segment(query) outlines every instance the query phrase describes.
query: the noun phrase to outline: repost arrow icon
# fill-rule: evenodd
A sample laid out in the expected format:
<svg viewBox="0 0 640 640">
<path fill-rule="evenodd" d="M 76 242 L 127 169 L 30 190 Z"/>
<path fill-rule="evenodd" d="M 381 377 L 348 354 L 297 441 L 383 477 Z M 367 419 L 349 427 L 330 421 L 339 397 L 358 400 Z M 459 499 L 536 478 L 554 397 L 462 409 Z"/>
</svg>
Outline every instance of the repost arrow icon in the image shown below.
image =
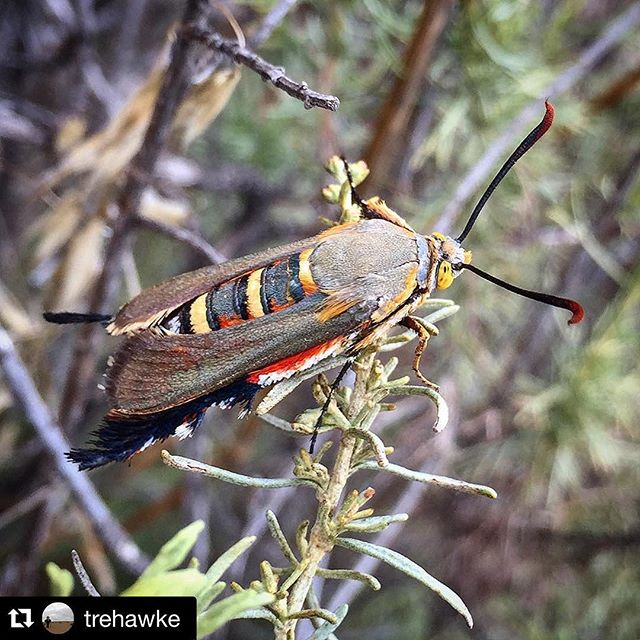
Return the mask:
<svg viewBox="0 0 640 640">
<path fill-rule="evenodd" d="M 32 614 L 31 609 L 18 609 L 18 612 L 24 615 L 24 621 L 22 624 L 28 628 L 32 626 L 33 624 Z"/>
</svg>

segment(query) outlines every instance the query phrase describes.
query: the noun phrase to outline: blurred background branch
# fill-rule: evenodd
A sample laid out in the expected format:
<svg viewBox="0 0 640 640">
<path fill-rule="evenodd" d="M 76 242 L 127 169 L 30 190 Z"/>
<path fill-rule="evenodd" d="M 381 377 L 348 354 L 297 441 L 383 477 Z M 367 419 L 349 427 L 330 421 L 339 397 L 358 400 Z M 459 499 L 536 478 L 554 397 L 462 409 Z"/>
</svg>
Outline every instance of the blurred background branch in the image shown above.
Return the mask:
<svg viewBox="0 0 640 640">
<path fill-rule="evenodd" d="M 112 515 L 108 507 L 104 503 L 86 474 L 79 474 L 75 466 L 66 459 L 65 454 L 70 448 L 69 443 L 52 417 L 49 410 L 36 389 L 7 332 L 0 326 L 0 364 L 5 381 L 15 400 L 36 431 L 53 462 L 59 476 L 70 488 L 79 504 L 92 524 L 97 535 L 113 555 L 130 572 L 136 574 L 144 570 L 148 560 L 135 543 Z"/>
</svg>

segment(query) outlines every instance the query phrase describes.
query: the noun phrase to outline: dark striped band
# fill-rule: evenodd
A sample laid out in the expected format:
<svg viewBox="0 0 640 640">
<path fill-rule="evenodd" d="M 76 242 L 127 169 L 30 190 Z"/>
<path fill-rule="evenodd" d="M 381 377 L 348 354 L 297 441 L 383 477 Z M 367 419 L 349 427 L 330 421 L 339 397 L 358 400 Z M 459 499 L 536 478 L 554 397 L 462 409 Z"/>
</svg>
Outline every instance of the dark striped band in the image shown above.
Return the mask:
<svg viewBox="0 0 640 640">
<path fill-rule="evenodd" d="M 212 331 L 220 329 L 219 317 L 214 305 L 215 305 L 215 296 L 216 288 L 207 294 L 206 301 L 206 315 L 207 323 Z"/>
<path fill-rule="evenodd" d="M 287 262 L 288 276 L 288 288 L 290 296 L 294 303 L 301 301 L 306 296 L 301 282 L 299 269 L 300 265 L 299 258 L 299 254 L 295 254 L 290 256 Z"/>
<path fill-rule="evenodd" d="M 246 274 L 236 279 L 233 283 L 233 308 L 236 316 L 237 316 L 244 320 L 249 319 L 247 295 L 247 291 L 249 274 Z"/>
</svg>

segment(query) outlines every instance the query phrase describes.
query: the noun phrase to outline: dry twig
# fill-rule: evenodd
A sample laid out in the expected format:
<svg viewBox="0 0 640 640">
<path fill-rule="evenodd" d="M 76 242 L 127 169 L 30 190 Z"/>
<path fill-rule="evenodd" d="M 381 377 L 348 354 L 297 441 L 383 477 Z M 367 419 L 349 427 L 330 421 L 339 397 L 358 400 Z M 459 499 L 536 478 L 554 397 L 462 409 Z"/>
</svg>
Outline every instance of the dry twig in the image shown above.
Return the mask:
<svg viewBox="0 0 640 640">
<path fill-rule="evenodd" d="M 95 587 L 92 582 L 81 560 L 79 555 L 74 548 L 71 552 L 73 564 L 77 574 L 88 595 L 94 597 L 100 597 L 100 594 Z"/>
<path fill-rule="evenodd" d="M 303 102 L 305 108 L 310 109 L 314 107 L 335 111 L 339 108 L 340 102 L 337 97 L 316 92 L 310 89 L 305 82 L 297 82 L 286 76 L 284 68 L 273 65 L 236 41 L 223 38 L 217 33 L 194 27 L 188 27 L 185 32 L 195 40 L 228 56 L 238 63 L 246 66 L 254 71 L 265 80 L 271 82 L 275 87 L 284 91 L 289 95 Z"/>
</svg>

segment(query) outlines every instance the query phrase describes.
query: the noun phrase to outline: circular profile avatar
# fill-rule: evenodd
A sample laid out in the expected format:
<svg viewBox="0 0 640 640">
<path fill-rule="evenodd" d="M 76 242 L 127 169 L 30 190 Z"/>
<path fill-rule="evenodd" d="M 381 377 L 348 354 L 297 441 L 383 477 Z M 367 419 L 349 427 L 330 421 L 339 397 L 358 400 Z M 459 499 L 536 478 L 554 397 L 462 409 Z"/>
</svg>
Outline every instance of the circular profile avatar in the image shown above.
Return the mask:
<svg viewBox="0 0 640 640">
<path fill-rule="evenodd" d="M 74 622 L 74 615 L 72 610 L 67 604 L 60 602 L 55 602 L 48 605 L 44 610 L 42 614 L 42 622 L 45 629 L 49 632 L 56 635 L 66 633 L 72 626 Z"/>
</svg>

